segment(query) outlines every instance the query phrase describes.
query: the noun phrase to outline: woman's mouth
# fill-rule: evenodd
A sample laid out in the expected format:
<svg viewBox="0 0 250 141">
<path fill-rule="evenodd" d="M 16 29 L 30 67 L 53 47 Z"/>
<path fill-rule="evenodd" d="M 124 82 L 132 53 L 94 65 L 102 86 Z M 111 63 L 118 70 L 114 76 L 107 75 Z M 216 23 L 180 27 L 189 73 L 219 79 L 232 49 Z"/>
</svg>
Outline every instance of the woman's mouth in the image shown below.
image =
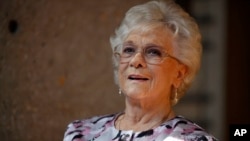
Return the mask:
<svg viewBox="0 0 250 141">
<path fill-rule="evenodd" d="M 130 80 L 134 80 L 143 81 L 150 80 L 148 78 L 140 75 L 129 75 L 128 78 Z"/>
</svg>

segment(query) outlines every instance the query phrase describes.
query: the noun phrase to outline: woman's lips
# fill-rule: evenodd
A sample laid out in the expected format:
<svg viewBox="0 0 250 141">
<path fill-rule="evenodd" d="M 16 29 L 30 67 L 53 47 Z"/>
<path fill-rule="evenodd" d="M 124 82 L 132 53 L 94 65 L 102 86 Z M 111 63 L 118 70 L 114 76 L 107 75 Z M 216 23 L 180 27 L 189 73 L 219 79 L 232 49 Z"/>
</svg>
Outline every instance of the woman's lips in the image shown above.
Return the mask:
<svg viewBox="0 0 250 141">
<path fill-rule="evenodd" d="M 133 75 L 129 75 L 128 78 L 130 80 L 144 81 L 149 80 L 148 78 L 140 75 L 131 74 Z"/>
</svg>

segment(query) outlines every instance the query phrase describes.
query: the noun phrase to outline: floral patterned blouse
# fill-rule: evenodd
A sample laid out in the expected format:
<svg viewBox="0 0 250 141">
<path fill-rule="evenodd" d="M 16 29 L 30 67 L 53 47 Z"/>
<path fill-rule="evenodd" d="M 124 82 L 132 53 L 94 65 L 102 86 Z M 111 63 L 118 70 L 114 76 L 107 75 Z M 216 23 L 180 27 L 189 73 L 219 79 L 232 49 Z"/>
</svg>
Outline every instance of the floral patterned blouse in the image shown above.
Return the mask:
<svg viewBox="0 0 250 141">
<path fill-rule="evenodd" d="M 174 118 L 165 122 L 159 126 L 155 128 L 144 131 L 139 132 L 135 132 L 131 130 L 126 130 L 126 131 L 115 129 L 115 121 L 116 119 L 120 114 L 115 114 L 102 116 L 98 116 L 83 120 L 77 120 L 69 124 L 64 136 L 64 141 L 218 141 L 214 137 L 205 132 L 201 127 L 190 121 L 181 116 L 177 116 Z"/>
</svg>

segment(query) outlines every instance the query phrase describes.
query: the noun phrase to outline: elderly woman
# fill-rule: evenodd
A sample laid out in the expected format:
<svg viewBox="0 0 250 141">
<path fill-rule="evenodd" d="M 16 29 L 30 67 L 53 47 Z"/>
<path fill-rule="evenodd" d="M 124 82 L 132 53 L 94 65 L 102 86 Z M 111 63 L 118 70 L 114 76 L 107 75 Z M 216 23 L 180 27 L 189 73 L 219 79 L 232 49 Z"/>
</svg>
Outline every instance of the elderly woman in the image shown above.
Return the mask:
<svg viewBox="0 0 250 141">
<path fill-rule="evenodd" d="M 121 24 L 116 31 L 114 36 L 111 37 L 111 44 L 114 55 L 113 58 L 115 69 L 115 76 L 116 82 L 120 88 L 119 93 L 125 96 L 125 108 L 124 112 L 109 115 L 92 117 L 88 119 L 75 121 L 69 125 L 64 137 L 64 141 L 154 141 L 208 141 L 213 141 L 217 139 L 207 133 L 199 126 L 181 116 L 176 116 L 172 108 L 184 94 L 190 85 L 200 66 L 201 48 L 201 38 L 198 27 L 194 20 L 179 6 L 172 1 L 168 0 L 165 3 L 156 1 L 149 2 L 144 4 L 132 7 L 127 13 Z"/>
</svg>

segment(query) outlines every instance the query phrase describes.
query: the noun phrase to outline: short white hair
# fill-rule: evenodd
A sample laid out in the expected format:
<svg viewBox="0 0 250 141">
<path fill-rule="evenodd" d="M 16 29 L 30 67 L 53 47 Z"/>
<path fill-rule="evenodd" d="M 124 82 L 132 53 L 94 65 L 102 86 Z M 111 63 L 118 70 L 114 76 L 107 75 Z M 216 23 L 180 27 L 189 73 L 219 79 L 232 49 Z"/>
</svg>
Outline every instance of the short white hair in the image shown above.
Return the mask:
<svg viewBox="0 0 250 141">
<path fill-rule="evenodd" d="M 120 50 L 124 41 L 130 32 L 134 30 L 140 26 L 137 25 L 145 24 L 153 26 L 147 26 L 147 28 L 151 28 L 155 27 L 154 24 L 159 25 L 160 23 L 163 27 L 171 30 L 173 34 L 174 38 L 173 45 L 174 50 L 173 54 L 177 59 L 188 67 L 188 72 L 181 85 L 178 89 L 178 99 L 182 97 L 192 82 L 196 74 L 200 67 L 200 63 L 202 51 L 201 38 L 200 32 L 197 24 L 194 19 L 177 4 L 171 0 L 166 0 L 165 2 L 161 1 L 153 1 L 143 4 L 135 6 L 128 10 L 120 26 L 116 30 L 114 36 L 111 36 L 110 41 L 113 52 Z M 115 81 L 118 85 L 118 67 L 119 63 L 117 59 L 113 56 L 114 72 L 115 76 Z"/>
</svg>

